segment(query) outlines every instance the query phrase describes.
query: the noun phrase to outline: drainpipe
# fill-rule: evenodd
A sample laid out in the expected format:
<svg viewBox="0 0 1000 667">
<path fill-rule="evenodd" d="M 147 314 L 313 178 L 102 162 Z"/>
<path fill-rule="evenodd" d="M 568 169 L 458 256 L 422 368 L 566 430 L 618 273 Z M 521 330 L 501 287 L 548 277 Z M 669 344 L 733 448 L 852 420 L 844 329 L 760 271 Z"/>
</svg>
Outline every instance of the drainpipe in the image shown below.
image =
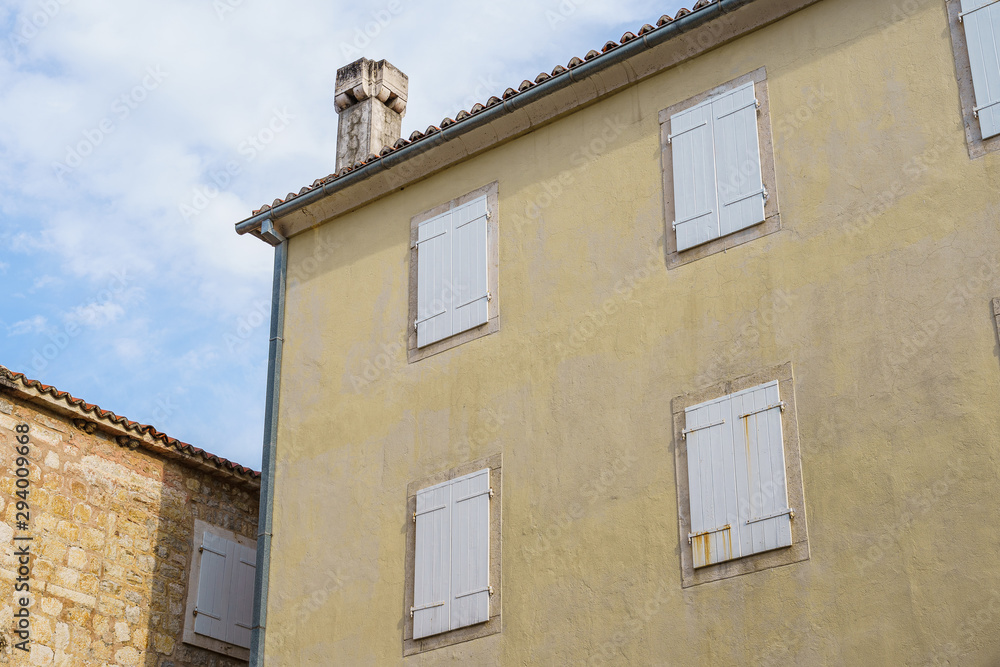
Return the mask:
<svg viewBox="0 0 1000 667">
<path fill-rule="evenodd" d="M 250 653 L 250 667 L 261 667 L 264 663 L 265 636 L 272 528 L 278 416 L 285 305 L 285 291 L 287 272 L 287 241 L 275 230 L 270 220 L 264 220 L 261 226 L 261 237 L 275 247 L 272 293 L 272 300 L 262 461 L 262 478 L 260 500 L 253 607 L 253 618 Z"/>
</svg>

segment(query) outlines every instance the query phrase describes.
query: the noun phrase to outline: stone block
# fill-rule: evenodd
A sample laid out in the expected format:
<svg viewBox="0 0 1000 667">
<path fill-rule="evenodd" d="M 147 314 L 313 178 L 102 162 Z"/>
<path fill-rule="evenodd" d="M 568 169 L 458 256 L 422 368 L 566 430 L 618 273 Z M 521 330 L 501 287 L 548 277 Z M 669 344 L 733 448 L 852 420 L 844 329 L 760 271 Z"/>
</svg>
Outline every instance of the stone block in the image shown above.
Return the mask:
<svg viewBox="0 0 1000 667">
<path fill-rule="evenodd" d="M 71 484 L 71 493 L 73 497 L 79 500 L 87 500 L 88 488 L 86 484 L 80 481 L 73 481 Z"/>
<path fill-rule="evenodd" d="M 60 463 L 58 455 L 54 451 L 49 451 L 46 455 L 44 461 L 44 466 L 48 468 L 57 469 L 59 468 Z"/>
<path fill-rule="evenodd" d="M 62 495 L 54 495 L 51 500 L 51 504 L 50 509 L 52 513 L 61 518 L 68 519 L 72 519 L 72 501 L 69 497 Z"/>
<path fill-rule="evenodd" d="M 31 649 L 29 654 L 29 658 L 32 665 L 44 666 L 51 665 L 54 659 L 54 652 L 51 648 L 36 643 L 31 645 Z"/>
<path fill-rule="evenodd" d="M 80 523 L 90 523 L 93 513 L 93 508 L 84 503 L 78 503 L 73 510 L 73 519 Z"/>
<path fill-rule="evenodd" d="M 70 521 L 64 520 L 58 522 L 56 529 L 56 534 L 62 539 L 69 543 L 77 543 L 79 540 L 79 529 L 78 525 Z"/>
<path fill-rule="evenodd" d="M 157 633 L 154 637 L 154 647 L 157 652 L 166 655 L 170 655 L 173 651 L 175 640 L 168 635 Z"/>
<path fill-rule="evenodd" d="M 41 599 L 40 605 L 42 613 L 55 617 L 58 617 L 63 608 L 63 603 L 55 598 L 46 596 Z"/>
<path fill-rule="evenodd" d="M 134 648 L 130 647 L 126 647 L 115 652 L 115 660 L 121 665 L 128 667 L 136 666 L 139 665 L 142 658 L 142 654 Z"/>
<path fill-rule="evenodd" d="M 114 629 L 115 637 L 118 642 L 124 643 L 130 641 L 131 635 L 128 624 L 123 621 L 120 621 L 115 623 Z"/>
</svg>

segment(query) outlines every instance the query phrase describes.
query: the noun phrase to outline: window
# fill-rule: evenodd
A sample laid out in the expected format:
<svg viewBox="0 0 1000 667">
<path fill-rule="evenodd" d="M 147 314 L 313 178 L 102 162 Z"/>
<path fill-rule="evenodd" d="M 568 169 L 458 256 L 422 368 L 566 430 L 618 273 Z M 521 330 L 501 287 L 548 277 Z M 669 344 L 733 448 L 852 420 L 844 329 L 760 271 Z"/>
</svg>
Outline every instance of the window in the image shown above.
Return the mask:
<svg viewBox="0 0 1000 667">
<path fill-rule="evenodd" d="M 185 642 L 245 660 L 249 659 L 256 557 L 255 541 L 195 519 L 195 539 L 189 578 L 187 611 L 185 618 L 183 638 Z"/>
<path fill-rule="evenodd" d="M 410 323 L 413 328 L 408 351 L 409 361 L 415 361 L 499 329 L 497 294 L 497 184 L 494 183 L 415 217 L 411 222 L 411 268 Z"/>
<path fill-rule="evenodd" d="M 808 558 L 808 546 L 797 544 L 806 539 L 797 439 L 794 435 L 794 404 L 791 395 L 790 365 L 776 370 L 775 378 L 761 383 L 759 375 L 732 382 L 726 394 L 715 388 L 709 399 L 695 402 L 675 400 L 675 419 L 680 427 L 677 451 L 678 499 L 681 513 L 682 562 L 686 586 Z"/>
<path fill-rule="evenodd" d="M 408 655 L 500 632 L 499 581 L 499 525 L 500 459 L 498 455 L 449 472 L 411 486 L 409 505 L 412 518 L 408 546 L 406 582 L 408 622 L 404 624 L 404 654 Z"/>
<path fill-rule="evenodd" d="M 994 150 L 1000 149 L 1000 2 L 996 0 L 948 0 L 948 8 L 967 140 L 971 157 L 975 158 Z"/>
<path fill-rule="evenodd" d="M 660 112 L 664 179 L 665 213 L 671 227 L 668 234 L 668 269 L 754 239 L 780 229 L 774 183 L 774 172 L 765 73 L 762 69 Z"/>
</svg>

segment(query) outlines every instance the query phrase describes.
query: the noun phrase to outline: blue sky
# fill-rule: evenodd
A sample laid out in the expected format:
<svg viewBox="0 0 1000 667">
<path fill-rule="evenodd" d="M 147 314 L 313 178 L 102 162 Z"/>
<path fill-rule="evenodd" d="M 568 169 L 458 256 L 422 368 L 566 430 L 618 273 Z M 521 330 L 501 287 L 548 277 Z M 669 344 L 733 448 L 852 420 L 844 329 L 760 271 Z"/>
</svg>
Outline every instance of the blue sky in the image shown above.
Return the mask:
<svg viewBox="0 0 1000 667">
<path fill-rule="evenodd" d="M 402 0 L 369 3 L 237 0 L 179 0 L 154 6 L 121 0 L 31 0 L 0 3 L 0 364 L 225 457 L 259 469 L 265 387 L 272 250 L 257 239 L 236 236 L 232 226 L 258 207 L 334 171 L 336 120 L 333 98 L 336 68 L 361 57 L 386 58 L 410 77 L 404 136 L 547 70 L 682 6 L 680 2 L 602 2 L 591 0 L 424 3 Z"/>
</svg>

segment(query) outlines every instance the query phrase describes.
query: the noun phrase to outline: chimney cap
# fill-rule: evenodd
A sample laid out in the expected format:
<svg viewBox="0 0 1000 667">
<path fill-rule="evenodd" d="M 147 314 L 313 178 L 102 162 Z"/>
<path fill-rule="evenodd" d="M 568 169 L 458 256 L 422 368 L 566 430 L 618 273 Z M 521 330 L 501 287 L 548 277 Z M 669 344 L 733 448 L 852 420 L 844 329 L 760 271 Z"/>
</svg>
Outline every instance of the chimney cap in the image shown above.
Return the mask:
<svg viewBox="0 0 1000 667">
<path fill-rule="evenodd" d="M 369 98 L 376 98 L 394 111 L 401 115 L 405 114 L 408 86 L 408 76 L 385 60 L 377 61 L 361 58 L 337 70 L 335 93 L 335 103 L 338 114 L 359 102 Z"/>
</svg>

